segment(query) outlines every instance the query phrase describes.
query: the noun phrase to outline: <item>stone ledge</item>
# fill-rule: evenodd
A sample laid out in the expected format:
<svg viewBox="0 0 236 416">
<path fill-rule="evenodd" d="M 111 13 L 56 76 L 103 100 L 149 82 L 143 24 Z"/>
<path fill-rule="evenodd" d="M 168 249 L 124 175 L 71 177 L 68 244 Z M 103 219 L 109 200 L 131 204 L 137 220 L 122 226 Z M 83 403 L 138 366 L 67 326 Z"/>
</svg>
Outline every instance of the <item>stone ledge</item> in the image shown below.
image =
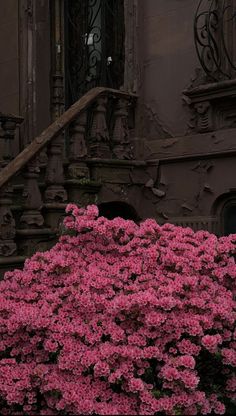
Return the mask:
<svg viewBox="0 0 236 416">
<path fill-rule="evenodd" d="M 46 236 L 51 236 L 53 237 L 55 233 L 49 228 L 43 228 L 39 229 L 35 228 L 30 228 L 28 229 L 18 229 L 16 230 L 16 234 L 17 236 L 21 236 L 25 238 L 35 236 L 35 237 Z"/>
<path fill-rule="evenodd" d="M 186 159 L 204 158 L 213 157 L 220 157 L 236 155 L 236 128 L 220 130 L 212 132 L 195 134 L 186 136 L 182 136 L 168 139 L 161 139 L 149 141 L 147 142 L 149 149 L 149 154 L 146 161 L 148 165 L 152 163 L 164 162 L 179 161 Z"/>
<path fill-rule="evenodd" d="M 218 99 L 228 97 L 233 98 L 231 97 L 236 97 L 236 79 L 228 80 L 218 82 L 214 82 L 200 85 L 196 87 L 190 88 L 183 91 L 184 95 L 188 96 L 192 103 L 200 102 L 207 100 Z"/>
<path fill-rule="evenodd" d="M 140 160 L 128 160 L 108 159 L 92 158 L 90 159 L 86 159 L 85 161 L 88 165 L 103 166 L 118 166 L 122 167 L 122 166 L 126 167 L 135 166 L 139 166 L 141 167 L 146 166 L 146 161 Z"/>
<path fill-rule="evenodd" d="M 0 267 L 6 265 L 11 264 L 13 265 L 24 262 L 26 259 L 26 257 L 24 256 L 17 256 L 1 257 L 0 255 Z"/>
<path fill-rule="evenodd" d="M 0 279 L 3 278 L 4 274 L 9 271 L 11 271 L 15 269 L 22 269 L 24 265 L 26 258 L 25 256 L 11 256 L 7 257 L 0 257 Z"/>
<path fill-rule="evenodd" d="M 177 226 L 185 227 L 189 227 L 193 229 L 194 231 L 205 230 L 217 234 L 218 230 L 218 218 L 213 216 L 183 216 L 181 217 L 171 217 L 166 221 L 168 222 L 176 225 Z"/>
<path fill-rule="evenodd" d="M 69 179 L 67 180 L 66 181 L 66 185 L 70 187 L 72 186 L 78 188 L 87 192 L 96 192 L 100 189 L 102 185 L 100 182 L 87 180 L 70 179 Z"/>
</svg>

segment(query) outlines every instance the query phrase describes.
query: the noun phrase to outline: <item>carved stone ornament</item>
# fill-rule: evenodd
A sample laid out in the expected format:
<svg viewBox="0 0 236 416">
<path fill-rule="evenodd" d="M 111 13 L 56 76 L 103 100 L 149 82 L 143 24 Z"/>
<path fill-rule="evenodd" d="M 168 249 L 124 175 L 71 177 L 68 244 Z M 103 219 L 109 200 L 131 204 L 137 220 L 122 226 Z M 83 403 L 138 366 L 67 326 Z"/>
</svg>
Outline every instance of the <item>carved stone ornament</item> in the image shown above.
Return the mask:
<svg viewBox="0 0 236 416">
<path fill-rule="evenodd" d="M 9 188 L 5 188 L 0 191 L 0 256 L 9 256 L 13 255 L 16 251 L 16 245 L 14 241 L 16 231 L 15 228 L 15 221 L 10 208 L 12 202 L 9 196 Z"/>
<path fill-rule="evenodd" d="M 69 165 L 68 170 L 68 174 L 70 179 L 76 179 L 80 180 L 85 179 L 89 179 L 89 170 L 85 163 L 81 162 L 79 163 L 73 163 Z"/>
<path fill-rule="evenodd" d="M 55 138 L 50 146 L 48 151 L 49 155 L 47 168 L 46 173 L 45 181 L 48 186 L 45 192 L 45 200 L 48 202 L 65 202 L 67 199 L 67 193 L 64 187 L 64 176 L 63 157 L 63 153 L 62 149 L 63 143 L 63 137 L 64 136 L 60 135 Z"/>
<path fill-rule="evenodd" d="M 88 153 L 86 144 L 85 139 L 86 130 L 87 122 L 87 112 L 83 112 L 72 124 L 70 130 L 70 148 L 69 150 L 70 154 L 69 158 L 74 161 L 79 160 L 87 156 Z"/>
<path fill-rule="evenodd" d="M 45 192 L 45 200 L 50 203 L 57 202 L 65 202 L 67 199 L 67 193 L 63 186 L 55 184 L 56 185 L 51 185 Z"/>
<path fill-rule="evenodd" d="M 9 200 L 3 200 L 3 198 L 1 198 L 1 202 L 0 213 L 0 231 L 1 239 L 6 240 L 13 239 L 15 236 L 15 221 L 12 214 L 10 209 L 8 207 Z M 5 206 L 1 204 L 4 204 L 5 201 Z"/>
<path fill-rule="evenodd" d="M 205 132 L 213 130 L 213 120 L 212 107 L 210 102 L 209 101 L 205 101 L 205 102 L 196 103 L 194 107 L 195 110 L 197 115 L 197 121 L 196 125 L 198 133 L 199 132 Z"/>
<path fill-rule="evenodd" d="M 70 132 L 70 140 L 69 159 L 70 163 L 68 169 L 68 174 L 71 179 L 78 179 L 89 178 L 89 170 L 86 164 L 83 160 L 88 154 L 87 147 L 85 139 L 87 122 L 87 113 L 83 112 L 74 122 L 71 127 Z"/>
<path fill-rule="evenodd" d="M 200 85 L 183 91 L 184 96 L 187 97 L 185 101 L 186 101 L 193 113 L 193 117 L 191 117 L 191 124 L 189 125 L 193 131 L 200 132 L 206 132 L 221 129 L 235 127 L 236 123 L 236 113 L 235 109 L 236 103 L 236 79 L 228 80 L 215 83 L 209 83 Z"/>
<path fill-rule="evenodd" d="M 106 113 L 107 97 L 102 97 L 98 98 L 96 106 L 93 113 L 92 124 L 90 134 L 90 152 L 92 157 L 105 158 L 111 158 L 110 144 L 110 140 L 109 133 L 106 120 Z"/>
<path fill-rule="evenodd" d="M 41 209 L 43 204 L 40 190 L 38 184 L 38 179 L 40 170 L 37 166 L 37 160 L 29 163 L 27 167 L 26 173 L 24 174 L 25 180 L 26 178 L 25 187 L 23 192 L 24 204 L 24 210 L 22 215 L 20 219 L 20 224 L 21 228 L 35 228 L 42 227 L 44 223 L 44 219 L 41 213 Z"/>
<path fill-rule="evenodd" d="M 128 124 L 128 104 L 127 100 L 119 99 L 117 103 L 116 109 L 114 115 L 115 120 L 112 138 L 113 146 L 113 153 L 117 159 L 132 159 L 133 157 L 131 149 L 130 140 L 130 136 Z"/>
</svg>

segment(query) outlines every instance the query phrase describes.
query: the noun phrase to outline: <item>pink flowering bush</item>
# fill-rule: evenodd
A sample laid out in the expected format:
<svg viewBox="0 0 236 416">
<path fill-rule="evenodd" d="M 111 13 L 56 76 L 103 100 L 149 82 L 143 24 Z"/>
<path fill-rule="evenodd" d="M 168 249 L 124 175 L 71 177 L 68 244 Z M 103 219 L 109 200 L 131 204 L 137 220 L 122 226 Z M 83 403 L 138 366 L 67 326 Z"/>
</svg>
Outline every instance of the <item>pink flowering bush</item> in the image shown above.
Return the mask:
<svg viewBox="0 0 236 416">
<path fill-rule="evenodd" d="M 218 238 L 204 231 L 194 232 L 190 229 L 167 224 L 160 226 L 153 220 L 147 220 L 139 225 L 120 218 L 109 220 L 98 216 L 97 206 L 89 206 L 85 210 L 69 204 L 67 211 L 70 215 L 65 220 L 65 225 L 72 235 L 63 235 L 58 244 L 48 252 L 36 254 L 26 262 L 23 271 L 8 272 L 0 285 L 0 414 L 37 415 L 172 415 L 223 414 L 230 409 L 236 398 L 236 331 L 235 327 L 236 309 L 235 295 L 236 289 L 236 267 L 234 256 L 236 236 Z"/>
</svg>

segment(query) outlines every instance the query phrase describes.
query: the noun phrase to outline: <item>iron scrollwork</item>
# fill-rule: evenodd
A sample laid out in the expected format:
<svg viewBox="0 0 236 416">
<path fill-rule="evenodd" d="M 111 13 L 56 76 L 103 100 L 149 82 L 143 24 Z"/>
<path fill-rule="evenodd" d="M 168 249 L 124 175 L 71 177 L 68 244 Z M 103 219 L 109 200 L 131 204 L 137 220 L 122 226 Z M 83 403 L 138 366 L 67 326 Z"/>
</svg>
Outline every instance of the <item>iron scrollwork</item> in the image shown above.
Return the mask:
<svg viewBox="0 0 236 416">
<path fill-rule="evenodd" d="M 67 0 L 65 3 L 65 16 L 66 38 L 65 47 L 66 56 L 67 104 L 70 105 L 88 90 L 96 86 L 107 86 L 117 88 L 121 86 L 123 81 L 122 77 L 124 70 L 124 31 L 123 0 L 79 0 L 71 1 Z"/>
<path fill-rule="evenodd" d="M 236 6 L 234 0 L 200 0 L 196 12 L 194 22 L 194 36 L 196 49 L 199 60 L 203 69 L 209 78 L 215 81 L 230 79 L 236 76 L 236 68 L 234 39 L 236 23 Z"/>
</svg>

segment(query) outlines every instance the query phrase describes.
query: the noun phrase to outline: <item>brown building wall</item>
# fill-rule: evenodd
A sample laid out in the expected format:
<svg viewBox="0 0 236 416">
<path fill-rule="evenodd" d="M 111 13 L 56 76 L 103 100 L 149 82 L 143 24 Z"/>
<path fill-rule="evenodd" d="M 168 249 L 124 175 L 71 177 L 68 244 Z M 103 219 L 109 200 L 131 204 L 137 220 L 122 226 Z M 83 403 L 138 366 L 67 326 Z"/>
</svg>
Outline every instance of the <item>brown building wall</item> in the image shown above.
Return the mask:
<svg viewBox="0 0 236 416">
<path fill-rule="evenodd" d="M 235 77 L 225 83 L 221 81 L 215 84 L 210 80 L 203 80 L 201 65 L 197 57 L 194 40 L 194 18 L 199 1 L 193 0 L 147 0 L 143 2 L 139 0 L 139 23 L 138 34 L 140 55 L 139 68 L 140 77 L 139 81 L 141 134 L 146 140 L 145 159 L 156 160 L 157 169 L 152 168 L 152 175 L 160 196 L 152 195 L 153 215 L 160 222 L 170 221 L 182 225 L 189 225 L 196 229 L 204 228 L 221 234 L 225 232 L 222 223 L 222 208 L 227 201 L 235 200 L 236 183 L 235 178 L 235 129 L 228 129 L 235 126 Z M 184 92 L 191 89 L 194 85 L 199 85 L 191 95 L 191 100 Z"/>
<path fill-rule="evenodd" d="M 13 155 L 17 154 L 18 150 L 50 124 L 50 23 L 49 0 L 34 0 L 30 2 L 26 0 L 1 0 L 0 27 L 0 111 L 20 115 L 24 118 L 24 122 L 21 127 L 20 135 L 17 134 L 13 147 Z"/>
<path fill-rule="evenodd" d="M 180 136 L 186 134 L 189 115 L 182 98 L 182 91 L 189 85 L 192 78 L 198 65 L 197 58 L 194 46 L 193 29 L 193 23 L 194 15 L 197 4 L 196 0 L 145 0 L 142 4 L 142 13 L 140 17 L 143 26 L 139 38 L 142 48 L 143 61 L 142 65 L 141 86 L 143 102 L 144 132 L 146 127 L 148 139 L 156 139 L 169 136 Z"/>
<path fill-rule="evenodd" d="M 0 27 L 0 108 L 2 112 L 10 112 L 18 114 L 19 112 L 19 49 L 18 42 L 19 44 L 18 31 L 18 0 L 1 0 Z"/>
<path fill-rule="evenodd" d="M 20 112 L 25 121 L 21 129 L 21 140 L 22 146 L 25 145 L 50 124 L 50 54 L 50 4 L 49 0 L 34 0 L 30 3 L 25 0 L 19 0 L 19 30 L 20 75 L 19 87 L 20 91 Z"/>
</svg>

